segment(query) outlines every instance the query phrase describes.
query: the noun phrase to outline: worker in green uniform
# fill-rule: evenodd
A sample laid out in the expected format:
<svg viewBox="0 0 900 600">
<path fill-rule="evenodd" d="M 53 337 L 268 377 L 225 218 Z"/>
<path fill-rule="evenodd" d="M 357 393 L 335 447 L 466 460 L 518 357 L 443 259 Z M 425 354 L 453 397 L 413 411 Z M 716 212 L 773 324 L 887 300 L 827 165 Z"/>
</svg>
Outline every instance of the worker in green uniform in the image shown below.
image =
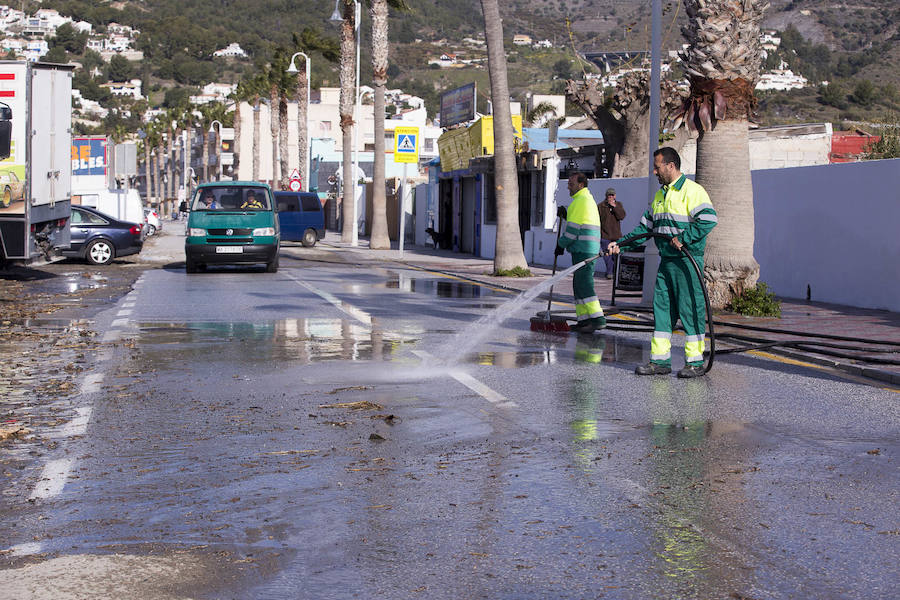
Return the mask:
<svg viewBox="0 0 900 600">
<path fill-rule="evenodd" d="M 690 378 L 704 375 L 703 359 L 706 312 L 702 281 L 698 280 L 689 259 L 679 251 L 684 247 L 697 262 L 702 272 L 706 238 L 717 222 L 717 216 L 707 193 L 702 186 L 686 178 L 680 171 L 680 157 L 673 148 L 663 147 L 654 152 L 654 173 L 662 187 L 655 195 L 650 209 L 645 212 L 638 227 L 624 237 L 651 232 L 672 236 L 671 242 L 654 237 L 661 258 L 655 285 L 653 304 L 655 325 L 651 340 L 651 362 L 637 367 L 636 373 L 642 375 L 671 374 L 671 335 L 676 322 L 680 317 L 686 336 L 685 348 L 686 366 L 678 372 L 678 377 Z M 614 254 L 641 245 L 644 240 L 620 247 L 623 238 L 609 245 L 609 252 Z"/>
<path fill-rule="evenodd" d="M 587 178 L 582 172 L 569 176 L 568 189 L 572 200 L 565 214 L 566 224 L 565 230 L 560 236 L 554 253 L 558 256 L 562 255 L 567 248 L 571 254 L 573 265 L 591 257 L 597 258 L 600 253 L 601 223 L 596 203 L 587 186 Z M 589 333 L 606 327 L 606 319 L 594 289 L 594 261 L 592 260 L 576 270 L 573 276 L 573 289 L 576 307 L 577 324 L 573 329 L 581 333 Z"/>
</svg>

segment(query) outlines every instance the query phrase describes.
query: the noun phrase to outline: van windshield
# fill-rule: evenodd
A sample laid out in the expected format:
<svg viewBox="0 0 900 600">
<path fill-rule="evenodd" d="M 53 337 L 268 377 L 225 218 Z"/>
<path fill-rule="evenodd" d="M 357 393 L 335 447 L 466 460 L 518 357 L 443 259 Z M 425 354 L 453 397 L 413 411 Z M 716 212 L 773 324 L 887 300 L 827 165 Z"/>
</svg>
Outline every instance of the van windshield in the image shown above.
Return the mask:
<svg viewBox="0 0 900 600">
<path fill-rule="evenodd" d="M 202 188 L 196 195 L 191 210 L 208 211 L 260 210 L 270 210 L 269 196 L 266 189 L 256 186 L 226 186 L 218 187 L 213 186 Z"/>
</svg>

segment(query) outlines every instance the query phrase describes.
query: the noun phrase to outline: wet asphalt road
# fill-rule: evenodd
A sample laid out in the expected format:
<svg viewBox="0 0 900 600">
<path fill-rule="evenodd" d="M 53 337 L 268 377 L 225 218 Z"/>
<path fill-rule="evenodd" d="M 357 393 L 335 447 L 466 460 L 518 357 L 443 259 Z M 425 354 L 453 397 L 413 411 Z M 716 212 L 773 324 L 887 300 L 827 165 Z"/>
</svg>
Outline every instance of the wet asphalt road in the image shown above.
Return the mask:
<svg viewBox="0 0 900 600">
<path fill-rule="evenodd" d="M 503 291 L 384 263 L 345 264 L 326 249 L 284 251 L 278 274 L 227 267 L 188 277 L 178 264 L 142 271 L 132 291 L 90 317 L 91 345 L 78 360 L 77 390 L 54 396 L 57 418 L 33 426 L 41 445 L 4 443 L 3 452 L 19 452 L 0 499 L 0 539 L 4 540 L 0 598 L 95 598 L 890 598 L 899 584 L 898 394 L 803 367 L 739 356 L 719 359 L 707 378 L 635 377 L 633 366 L 648 359 L 645 334 L 549 335 L 529 332 L 528 317 L 544 307 L 534 302 L 495 328 L 491 319 L 466 327 L 510 298 Z"/>
</svg>

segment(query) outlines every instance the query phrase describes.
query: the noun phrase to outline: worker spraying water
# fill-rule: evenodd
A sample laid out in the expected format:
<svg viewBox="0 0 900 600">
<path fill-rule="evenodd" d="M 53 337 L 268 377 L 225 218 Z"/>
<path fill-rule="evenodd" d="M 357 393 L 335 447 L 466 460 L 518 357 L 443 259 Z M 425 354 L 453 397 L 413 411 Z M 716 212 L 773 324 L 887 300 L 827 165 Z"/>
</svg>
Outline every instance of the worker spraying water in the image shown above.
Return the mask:
<svg viewBox="0 0 900 600">
<path fill-rule="evenodd" d="M 582 173 L 575 173 L 568 178 L 568 189 L 572 200 L 565 214 L 559 215 L 566 219 L 566 228 L 558 240 L 554 255 L 561 256 L 567 248 L 572 256 L 573 265 L 591 258 L 599 258 L 601 239 L 601 222 L 596 202 L 587 187 L 587 177 Z M 574 328 L 578 333 L 588 333 L 606 328 L 606 319 L 594 288 L 594 260 L 589 260 L 573 274 L 573 291 L 575 299 L 577 324 Z"/>
<path fill-rule="evenodd" d="M 717 216 L 707 193 L 702 186 L 686 178 L 680 171 L 680 157 L 673 148 L 663 147 L 654 152 L 654 173 L 663 187 L 656 192 L 650 208 L 644 213 L 638 226 L 626 236 L 609 245 L 608 250 L 611 254 L 629 250 L 642 244 L 644 239 L 627 242 L 628 238 L 653 233 L 671 236 L 669 242 L 655 236 L 661 259 L 656 280 L 653 303 L 654 329 L 651 339 L 651 361 L 637 367 L 635 372 L 640 375 L 671 374 L 671 335 L 676 322 L 680 317 L 686 336 L 685 348 L 686 366 L 678 372 L 678 377 L 691 378 L 705 375 L 703 360 L 706 311 L 703 282 L 697 279 L 703 268 L 703 260 L 707 236 L 717 223 Z M 695 273 L 689 257 L 682 253 L 682 248 L 691 255 L 699 267 L 699 273 Z"/>
</svg>

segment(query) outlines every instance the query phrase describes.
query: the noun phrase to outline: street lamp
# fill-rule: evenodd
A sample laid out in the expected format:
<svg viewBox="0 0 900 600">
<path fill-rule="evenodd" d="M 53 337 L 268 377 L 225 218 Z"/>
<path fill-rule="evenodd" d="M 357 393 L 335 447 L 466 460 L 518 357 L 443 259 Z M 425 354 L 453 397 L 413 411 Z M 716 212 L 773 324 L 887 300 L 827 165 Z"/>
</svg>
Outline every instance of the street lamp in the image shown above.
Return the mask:
<svg viewBox="0 0 900 600">
<path fill-rule="evenodd" d="M 358 246 L 358 208 L 356 194 L 356 190 L 358 182 L 358 135 L 360 104 L 360 96 L 359 92 L 360 84 L 360 10 L 361 6 L 359 0 L 355 0 L 356 61 L 356 76 L 353 134 L 353 161 L 352 170 L 353 174 L 352 191 L 353 223 L 351 235 L 351 246 Z M 330 21 L 344 21 L 338 8 L 339 4 L 342 0 L 335 0 L 335 7 Z M 346 199 L 346 189 L 344 193 Z"/>
<path fill-rule="evenodd" d="M 298 73 L 299 71 L 295 65 L 294 61 L 297 56 L 303 56 L 305 60 L 306 84 L 306 138 L 305 142 L 306 150 L 306 164 L 301 166 L 301 168 L 305 167 L 305 171 L 302 175 L 302 179 L 306 184 L 307 191 L 311 188 L 309 178 L 311 174 L 310 170 L 311 150 L 310 111 L 310 107 L 311 99 L 310 95 L 311 81 L 311 73 L 310 60 L 307 54 L 303 52 L 295 52 L 290 59 L 290 64 L 287 70 L 288 73 Z"/>
<path fill-rule="evenodd" d="M 215 128 L 216 123 L 219 126 L 216 140 L 217 144 L 217 171 L 218 169 L 217 181 L 221 181 L 222 177 L 222 132 L 223 124 L 218 120 L 213 120 L 208 131 L 211 133 L 216 133 Z"/>
</svg>

